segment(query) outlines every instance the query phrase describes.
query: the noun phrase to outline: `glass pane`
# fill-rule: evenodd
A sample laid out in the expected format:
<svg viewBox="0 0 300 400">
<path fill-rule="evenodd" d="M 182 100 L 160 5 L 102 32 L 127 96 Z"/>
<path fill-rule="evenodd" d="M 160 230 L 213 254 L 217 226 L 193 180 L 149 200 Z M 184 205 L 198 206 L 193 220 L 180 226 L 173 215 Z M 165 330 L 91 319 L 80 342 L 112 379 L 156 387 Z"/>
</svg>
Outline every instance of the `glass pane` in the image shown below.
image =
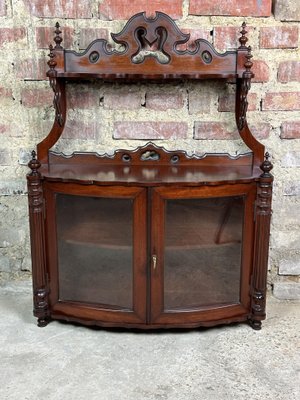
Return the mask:
<svg viewBox="0 0 300 400">
<path fill-rule="evenodd" d="M 166 200 L 165 247 L 164 272 L 164 309 L 193 308 L 215 304 L 238 303 L 240 299 L 240 281 L 242 232 L 244 209 L 244 198 L 241 196 L 221 198 Z"/>
<path fill-rule="evenodd" d="M 110 198 L 88 197 L 61 194 L 57 194 L 57 229 L 58 251 L 59 289 L 59 300 L 94 303 L 132 309 L 132 287 L 133 273 L 132 269 L 133 235 L 132 231 L 133 217 L 133 200 L 129 199 Z"/>
</svg>

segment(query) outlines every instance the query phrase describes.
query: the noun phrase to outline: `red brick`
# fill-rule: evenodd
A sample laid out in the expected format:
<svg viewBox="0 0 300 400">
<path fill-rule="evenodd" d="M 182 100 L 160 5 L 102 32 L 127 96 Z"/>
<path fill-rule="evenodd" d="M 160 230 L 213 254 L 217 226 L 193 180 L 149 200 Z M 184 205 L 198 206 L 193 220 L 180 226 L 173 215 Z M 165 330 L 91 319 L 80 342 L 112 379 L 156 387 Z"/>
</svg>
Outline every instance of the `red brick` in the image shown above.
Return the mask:
<svg viewBox="0 0 300 400">
<path fill-rule="evenodd" d="M 253 79 L 252 78 L 252 82 L 265 82 L 269 81 L 270 74 L 269 72 L 269 68 L 266 62 L 261 60 L 254 60 L 252 70 L 255 75 Z"/>
<path fill-rule="evenodd" d="M 200 122 L 195 122 L 194 133 L 194 139 L 207 140 L 228 140 L 237 139 L 239 136 L 237 131 L 230 131 L 226 123 L 224 123 L 213 121 L 202 121 Z"/>
<path fill-rule="evenodd" d="M 122 89 L 120 90 L 109 91 L 105 92 L 104 97 L 104 108 L 107 109 L 117 110 L 120 109 L 139 109 L 144 101 L 144 100 L 140 91 L 134 89 L 128 88 L 126 91 Z"/>
<path fill-rule="evenodd" d="M 24 59 L 26 60 L 18 59 L 14 64 L 14 69 L 15 67 L 17 77 L 21 79 L 28 80 L 47 80 L 46 72 L 49 68 L 47 64 L 47 60 L 43 57 L 43 58 L 37 60 L 37 59 L 30 58 L 32 59 Z"/>
<path fill-rule="evenodd" d="M 156 11 L 165 12 L 173 18 L 178 19 L 182 17 L 182 0 L 150 0 L 152 1 L 144 0 L 137 1 L 127 0 L 103 0 L 99 7 L 99 10 L 101 18 L 109 20 L 121 19 L 125 20 L 129 18 L 134 14 L 144 11 L 146 12 L 147 16 L 154 16 Z"/>
<path fill-rule="evenodd" d="M 260 33 L 260 48 L 294 48 L 298 47 L 298 36 L 299 30 L 297 26 L 277 26 L 275 27 L 265 27 L 261 28 Z"/>
<path fill-rule="evenodd" d="M 0 134 L 7 133 L 10 131 L 10 127 L 9 125 L 0 123 Z"/>
<path fill-rule="evenodd" d="M 189 29 L 181 29 L 182 32 L 186 34 L 190 34 L 190 37 L 187 43 L 181 44 L 177 46 L 177 49 L 182 51 L 187 49 L 192 50 L 196 48 L 195 44 L 195 40 L 200 39 L 204 39 L 210 41 L 211 41 L 210 31 L 211 30 L 202 28 L 196 29 L 191 29 L 193 28 Z"/>
<path fill-rule="evenodd" d="M 239 32 L 240 30 L 239 28 L 230 26 L 224 27 L 218 26 L 214 28 L 213 34 L 214 42 L 214 46 L 220 51 L 224 51 L 231 48 L 237 48 L 240 44 L 237 39 L 241 36 Z"/>
<path fill-rule="evenodd" d="M 68 94 L 67 99 L 68 107 L 75 109 L 89 109 L 99 107 L 100 95 L 99 90 L 91 87 L 85 88 L 74 86 L 75 87 L 67 86 Z"/>
<path fill-rule="evenodd" d="M 275 0 L 274 5 L 274 12 L 275 18 L 276 20 L 287 21 L 300 21 L 300 4 L 299 0 Z"/>
<path fill-rule="evenodd" d="M 21 93 L 21 100 L 23 105 L 30 108 L 33 107 L 41 107 L 48 106 L 52 105 L 53 101 L 53 93 L 51 89 L 52 88 L 46 89 L 32 89 L 24 88 Z"/>
<path fill-rule="evenodd" d="M 300 62 L 298 61 L 284 61 L 286 62 L 282 62 L 279 64 L 278 73 L 278 81 L 284 83 L 293 81 L 300 82 Z"/>
<path fill-rule="evenodd" d="M 280 137 L 283 139 L 299 139 L 300 137 L 300 121 L 296 121 L 298 122 L 284 122 L 281 126 L 281 132 Z"/>
<path fill-rule="evenodd" d="M 259 123 L 255 125 L 250 124 L 250 129 L 252 133 L 256 138 L 260 140 L 262 139 L 266 139 L 269 137 L 271 129 L 271 125 L 268 123 Z"/>
<path fill-rule="evenodd" d="M 152 122 L 126 121 L 124 122 L 115 122 L 114 127 L 113 137 L 116 139 L 145 139 L 149 140 L 160 139 L 182 139 L 187 138 L 188 134 L 188 127 L 187 123 L 183 122 Z"/>
<path fill-rule="evenodd" d="M 74 120 L 67 119 L 65 128 L 62 137 L 62 139 L 75 139 L 90 140 L 94 140 L 97 138 L 100 128 L 100 124 L 96 121 L 85 122 L 78 119 Z"/>
<path fill-rule="evenodd" d="M 210 109 L 212 100 L 212 96 L 210 92 L 205 90 L 205 87 L 203 87 L 203 90 L 193 90 L 189 91 L 188 95 L 189 97 L 188 106 L 189 110 L 189 114 L 206 113 L 210 113 Z"/>
<path fill-rule="evenodd" d="M 84 49 L 88 47 L 88 46 L 93 40 L 98 39 L 106 39 L 106 41 L 109 37 L 109 34 L 107 29 L 101 28 L 82 28 L 80 32 L 79 45 L 80 49 Z"/>
<path fill-rule="evenodd" d="M 2 47 L 5 43 L 10 42 L 16 42 L 16 41 L 24 39 L 26 36 L 26 29 L 24 28 L 0 28 L 0 47 Z"/>
<path fill-rule="evenodd" d="M 0 16 L 3 17 L 1 16 L 6 16 L 7 14 L 7 10 L 5 0 L 0 0 Z"/>
<path fill-rule="evenodd" d="M 31 15 L 39 17 L 56 18 L 71 18 L 75 19 L 80 18 L 92 18 L 92 8 L 90 3 L 86 1 L 82 0 L 55 0 L 57 1 L 49 0 L 23 0 L 28 11 Z"/>
<path fill-rule="evenodd" d="M 223 96 L 219 98 L 218 111 L 223 112 L 234 112 L 235 110 L 235 94 L 231 94 L 229 95 Z M 248 107 L 248 111 L 255 111 L 256 109 L 257 100 L 258 98 L 256 93 L 250 93 L 248 96 L 248 103 L 249 101 Z"/>
<path fill-rule="evenodd" d="M 48 48 L 50 43 L 53 44 L 54 40 L 53 39 L 55 35 L 54 32 L 54 28 L 52 27 L 37 27 L 35 30 L 37 47 L 40 48 Z M 63 39 L 62 46 L 66 48 L 70 48 L 72 44 L 74 35 L 74 29 L 70 27 L 63 27 L 62 30 L 62 35 Z"/>
<path fill-rule="evenodd" d="M 146 108 L 152 109 L 154 110 L 165 111 L 169 109 L 180 109 L 184 106 L 184 101 L 182 93 L 179 92 L 171 94 L 166 92 L 167 93 L 157 92 L 148 92 L 146 96 Z"/>
<path fill-rule="evenodd" d="M 280 92 L 276 93 L 267 93 L 264 100 L 263 101 L 263 105 L 262 110 L 274 110 L 283 111 L 288 110 L 286 111 L 300 110 L 300 92 Z"/>
<path fill-rule="evenodd" d="M 219 15 L 242 16 L 271 16 L 271 9 L 272 1 L 270 0 L 259 1 L 255 0 L 239 1 L 241 0 L 213 0 L 215 1 L 207 0 L 190 0 L 190 5 L 189 14 L 196 15 Z"/>
<path fill-rule="evenodd" d="M 0 87 L 0 98 L 6 97 L 11 98 L 13 98 L 12 91 L 12 89 L 8 88 Z"/>
</svg>

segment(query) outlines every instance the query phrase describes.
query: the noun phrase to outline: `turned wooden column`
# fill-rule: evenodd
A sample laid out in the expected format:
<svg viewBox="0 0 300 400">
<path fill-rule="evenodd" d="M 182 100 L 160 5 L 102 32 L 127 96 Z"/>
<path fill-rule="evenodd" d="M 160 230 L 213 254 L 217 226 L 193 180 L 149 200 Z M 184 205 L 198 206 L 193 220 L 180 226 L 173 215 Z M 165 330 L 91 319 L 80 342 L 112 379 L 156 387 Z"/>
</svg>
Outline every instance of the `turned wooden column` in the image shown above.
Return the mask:
<svg viewBox="0 0 300 400">
<path fill-rule="evenodd" d="M 272 197 L 272 188 L 273 176 L 269 173 L 273 167 L 272 163 L 269 160 L 269 154 L 266 152 L 265 159 L 260 168 L 261 168 L 263 172 L 259 177 L 256 202 L 255 207 L 255 234 L 253 268 L 253 274 L 251 278 L 251 315 L 249 319 L 250 325 L 257 330 L 261 329 L 261 321 L 265 319 L 266 291 L 268 264 L 269 238 L 270 234 L 271 205 Z"/>
<path fill-rule="evenodd" d="M 34 150 L 32 153 L 32 158 L 28 165 L 31 171 L 27 176 L 29 207 L 30 230 L 31 240 L 32 271 L 34 304 L 34 314 L 38 319 L 38 327 L 46 326 L 49 320 L 48 294 L 49 294 L 46 266 L 45 247 L 44 209 L 44 203 L 41 176 L 38 170 L 41 166 L 40 162 L 36 159 L 36 154 Z"/>
</svg>

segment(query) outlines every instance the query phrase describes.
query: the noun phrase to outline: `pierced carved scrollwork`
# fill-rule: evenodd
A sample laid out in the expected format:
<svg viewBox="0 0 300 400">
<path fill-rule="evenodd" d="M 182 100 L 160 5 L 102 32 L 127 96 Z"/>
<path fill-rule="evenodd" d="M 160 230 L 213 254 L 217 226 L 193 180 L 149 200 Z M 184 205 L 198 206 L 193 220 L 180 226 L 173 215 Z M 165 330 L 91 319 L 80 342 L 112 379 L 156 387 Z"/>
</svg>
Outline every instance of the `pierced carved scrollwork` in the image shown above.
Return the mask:
<svg viewBox="0 0 300 400">
<path fill-rule="evenodd" d="M 49 53 L 50 61 L 49 59 L 48 64 L 50 68 L 47 72 L 47 76 L 49 77 L 49 82 L 54 94 L 53 104 L 55 109 L 55 118 L 58 124 L 61 126 L 64 124 L 64 121 L 62 113 L 61 102 L 61 93 L 60 88 L 57 82 L 57 72 L 55 68 L 57 64 L 55 60 L 55 55 L 53 46 L 50 43 L 49 48 L 50 52 Z M 60 44 L 56 44 L 56 49 L 59 45 L 61 48 Z M 56 42 L 59 43 L 61 42 Z"/>
<path fill-rule="evenodd" d="M 164 44 L 167 38 L 168 34 L 165 28 L 161 27 L 156 28 L 155 32 L 156 38 L 152 41 L 147 40 L 147 30 L 142 27 L 136 30 L 135 35 L 136 39 L 139 43 L 139 50 L 132 57 L 132 63 L 142 63 L 146 57 L 152 57 L 156 58 L 158 62 L 162 64 L 166 64 L 170 62 L 170 56 L 163 49 Z"/>
<path fill-rule="evenodd" d="M 248 107 L 247 95 L 251 87 L 251 80 L 254 75 L 252 71 L 251 72 L 251 68 L 253 64 L 251 60 L 252 56 L 251 51 L 251 46 L 248 46 L 246 57 L 246 61 L 244 65 L 246 69 L 243 74 L 242 81 L 240 97 L 240 110 L 238 122 L 238 129 L 241 130 L 244 128 L 246 121 L 246 115 Z"/>
</svg>

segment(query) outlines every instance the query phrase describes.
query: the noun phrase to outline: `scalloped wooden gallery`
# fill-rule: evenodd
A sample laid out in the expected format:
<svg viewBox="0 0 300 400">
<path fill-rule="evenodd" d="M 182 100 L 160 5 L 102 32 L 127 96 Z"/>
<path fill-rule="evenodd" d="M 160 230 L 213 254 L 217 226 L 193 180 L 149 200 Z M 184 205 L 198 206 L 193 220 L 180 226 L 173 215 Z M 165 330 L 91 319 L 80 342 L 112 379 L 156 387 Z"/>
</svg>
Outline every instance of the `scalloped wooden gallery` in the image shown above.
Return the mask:
<svg viewBox="0 0 300 400">
<path fill-rule="evenodd" d="M 154 18 L 148 19 L 144 13 L 133 15 L 119 34 L 112 34 L 113 40 L 122 46 L 120 50 L 111 49 L 105 39 L 96 39 L 81 53 L 63 49 L 60 25 L 56 24 L 54 42 L 50 47 L 48 76 L 54 93 L 55 120 L 51 131 L 32 154 L 27 177 L 28 184 L 34 302 L 34 314 L 38 319 L 38 326 L 45 326 L 52 319 L 72 321 L 88 325 L 149 329 L 164 328 L 187 328 L 248 321 L 254 329 L 260 329 L 265 315 L 267 263 L 268 256 L 272 185 L 271 164 L 263 146 L 251 135 L 246 118 L 248 93 L 252 76 L 251 48 L 246 46 L 246 24 L 242 26 L 239 49 L 220 54 L 205 39 L 197 39 L 193 50 L 179 50 L 190 36 L 181 32 L 169 15 L 158 12 Z M 251 151 L 235 157 L 224 154 L 207 154 L 203 156 L 188 156 L 184 150 L 168 151 L 151 143 L 133 150 L 117 150 L 113 156 L 80 152 L 67 156 L 50 150 L 64 132 L 67 112 L 66 89 L 67 82 L 92 78 L 110 82 L 146 81 L 154 83 L 170 80 L 185 80 L 218 79 L 235 81 L 236 99 L 235 116 L 239 134 Z"/>
</svg>

